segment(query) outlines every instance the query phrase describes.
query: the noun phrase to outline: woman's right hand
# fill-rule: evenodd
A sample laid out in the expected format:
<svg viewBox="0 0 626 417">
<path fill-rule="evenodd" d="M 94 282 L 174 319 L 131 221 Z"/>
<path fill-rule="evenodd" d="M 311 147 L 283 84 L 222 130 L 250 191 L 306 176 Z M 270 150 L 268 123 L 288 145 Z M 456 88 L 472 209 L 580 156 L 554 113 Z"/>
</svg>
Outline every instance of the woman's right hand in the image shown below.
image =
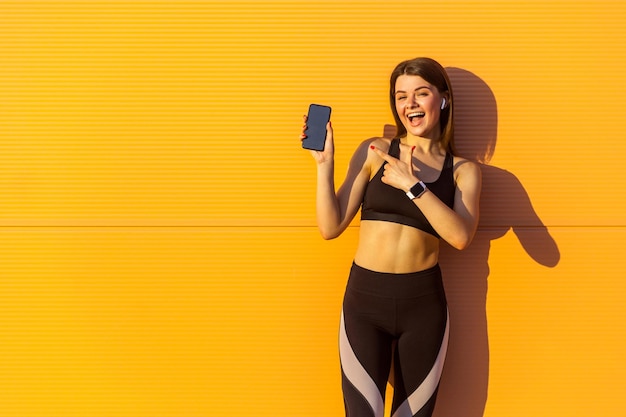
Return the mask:
<svg viewBox="0 0 626 417">
<path fill-rule="evenodd" d="M 334 156 L 334 148 L 333 131 L 332 126 L 330 120 L 326 126 L 326 136 L 325 143 L 323 151 L 310 150 L 311 154 L 317 163 L 319 165 L 324 164 L 329 162 L 333 162 Z M 308 118 L 305 114 L 303 117 L 304 124 L 302 128 L 302 132 L 300 136 L 301 141 L 307 138 L 305 131 L 307 127 L 307 122 Z"/>
</svg>

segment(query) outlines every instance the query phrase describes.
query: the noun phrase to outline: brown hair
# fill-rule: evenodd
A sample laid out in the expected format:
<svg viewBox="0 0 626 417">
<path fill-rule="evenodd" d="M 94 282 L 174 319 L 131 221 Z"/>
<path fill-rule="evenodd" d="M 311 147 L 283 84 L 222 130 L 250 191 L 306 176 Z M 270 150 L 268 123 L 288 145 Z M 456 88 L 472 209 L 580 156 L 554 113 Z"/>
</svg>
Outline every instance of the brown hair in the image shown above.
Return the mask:
<svg viewBox="0 0 626 417">
<path fill-rule="evenodd" d="M 441 144 L 445 150 L 454 154 L 456 153 L 454 141 L 453 104 L 454 103 L 451 84 L 445 69 L 436 61 L 430 58 L 421 57 L 404 61 L 397 65 L 391 74 L 390 81 L 390 100 L 391 108 L 396 124 L 396 137 L 404 137 L 407 133 L 405 128 L 400 119 L 395 106 L 395 86 L 397 78 L 402 75 L 414 75 L 419 76 L 429 83 L 435 86 L 440 93 L 446 93 L 449 95 L 448 104 L 441 112 L 440 117 L 440 126 L 441 130 L 439 139 Z"/>
</svg>

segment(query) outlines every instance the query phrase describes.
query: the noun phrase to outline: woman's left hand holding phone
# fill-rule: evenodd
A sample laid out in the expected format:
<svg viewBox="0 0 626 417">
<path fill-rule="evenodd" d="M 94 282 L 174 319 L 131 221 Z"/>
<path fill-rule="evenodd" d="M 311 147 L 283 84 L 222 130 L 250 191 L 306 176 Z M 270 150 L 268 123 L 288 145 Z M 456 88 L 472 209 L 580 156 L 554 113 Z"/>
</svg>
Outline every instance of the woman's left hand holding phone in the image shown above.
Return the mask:
<svg viewBox="0 0 626 417">
<path fill-rule="evenodd" d="M 330 162 L 333 162 L 334 156 L 334 150 L 333 131 L 332 126 L 330 120 L 326 126 L 326 139 L 323 151 L 310 150 L 311 154 L 317 163 L 318 165 L 323 164 Z M 307 126 L 307 116 L 303 115 L 303 121 L 304 123 L 300 137 L 301 141 L 307 138 L 305 133 Z"/>
</svg>

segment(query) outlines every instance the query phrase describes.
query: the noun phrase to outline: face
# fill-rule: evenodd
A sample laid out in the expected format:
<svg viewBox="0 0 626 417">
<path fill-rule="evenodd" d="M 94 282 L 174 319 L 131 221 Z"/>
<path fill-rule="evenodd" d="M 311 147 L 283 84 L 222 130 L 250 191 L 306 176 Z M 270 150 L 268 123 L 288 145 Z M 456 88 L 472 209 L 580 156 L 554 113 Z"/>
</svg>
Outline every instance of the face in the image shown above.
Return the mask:
<svg viewBox="0 0 626 417">
<path fill-rule="evenodd" d="M 429 83 L 419 76 L 413 75 L 402 75 L 397 78 L 395 85 L 395 107 L 399 117 L 406 130 L 409 135 L 417 136 L 432 139 L 437 139 L 440 134 L 439 120 L 440 116 L 442 100 L 447 98 L 439 92 L 435 86 Z"/>
</svg>

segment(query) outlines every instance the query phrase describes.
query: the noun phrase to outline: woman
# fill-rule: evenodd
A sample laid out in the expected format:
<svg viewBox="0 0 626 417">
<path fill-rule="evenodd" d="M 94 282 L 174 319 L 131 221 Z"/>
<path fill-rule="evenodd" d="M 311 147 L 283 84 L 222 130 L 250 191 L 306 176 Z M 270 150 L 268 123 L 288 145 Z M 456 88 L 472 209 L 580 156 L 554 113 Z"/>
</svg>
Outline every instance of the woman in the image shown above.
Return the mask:
<svg viewBox="0 0 626 417">
<path fill-rule="evenodd" d="M 361 207 L 360 235 L 344 298 L 340 332 L 340 354 L 345 408 L 347 417 L 383 417 L 386 384 L 391 372 L 394 391 L 391 415 L 395 417 L 430 416 L 433 411 L 447 346 L 449 326 L 446 300 L 438 260 L 440 238 L 459 250 L 469 245 L 477 229 L 481 175 L 477 164 L 454 155 L 453 128 L 453 95 L 449 80 L 442 66 L 430 58 L 417 58 L 399 63 L 390 76 L 390 101 L 397 128 L 396 139 L 376 138 L 363 142 L 352 157 L 346 178 L 336 193 L 334 183 L 334 139 L 331 124 L 327 124 L 327 136 L 324 151 L 311 151 L 317 165 L 317 223 L 323 238 L 330 239 L 340 236 Z"/>
</svg>

